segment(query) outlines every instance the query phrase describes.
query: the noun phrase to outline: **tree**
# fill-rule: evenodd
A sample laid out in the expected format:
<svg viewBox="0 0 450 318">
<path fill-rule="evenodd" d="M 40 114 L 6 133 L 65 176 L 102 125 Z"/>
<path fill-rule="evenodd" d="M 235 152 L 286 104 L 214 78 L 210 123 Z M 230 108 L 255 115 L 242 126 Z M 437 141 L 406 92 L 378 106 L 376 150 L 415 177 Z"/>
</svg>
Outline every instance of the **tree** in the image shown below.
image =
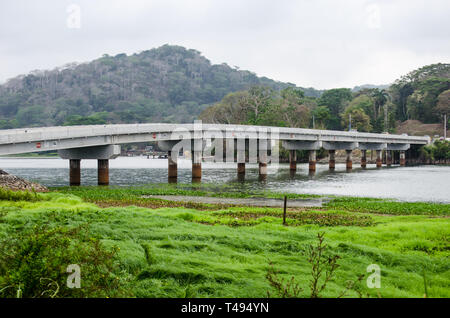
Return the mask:
<svg viewBox="0 0 450 318">
<path fill-rule="evenodd" d="M 302 90 L 291 87 L 284 89 L 280 92 L 281 99 L 280 104 L 281 102 L 280 114 L 278 114 L 288 127 L 301 127 L 305 128 L 309 126 L 310 122 L 311 114 L 310 108 L 306 105 L 306 101 L 304 97 L 304 93 Z"/>
<path fill-rule="evenodd" d="M 417 119 L 422 121 L 431 123 L 437 120 L 433 109 L 436 104 L 438 95 L 442 92 L 450 88 L 450 64 L 443 64 L 439 63 L 422 67 L 407 74 L 396 81 L 389 89 L 392 100 L 396 110 L 396 119 L 403 121 L 409 119 Z"/>
<path fill-rule="evenodd" d="M 319 106 L 315 108 L 314 109 L 312 113 L 313 113 L 315 125 L 315 128 L 320 129 L 326 129 L 328 122 L 331 118 L 331 114 L 329 108 L 325 106 Z"/>
<path fill-rule="evenodd" d="M 369 132 L 373 129 L 370 123 L 370 118 L 362 109 L 358 108 L 347 108 L 343 115 L 342 124 L 345 128 L 349 126 L 349 115 L 351 115 L 352 128 L 356 128 L 358 130 L 356 131 Z"/>
<path fill-rule="evenodd" d="M 243 109 L 246 111 L 247 117 L 247 123 L 255 125 L 262 125 L 264 120 L 263 121 L 264 114 L 268 112 L 268 109 L 272 103 L 273 98 L 275 93 L 273 89 L 265 86 L 254 86 L 249 89 L 248 93 L 245 97 L 242 102 Z"/>
<path fill-rule="evenodd" d="M 373 119 L 375 120 L 381 115 L 382 115 L 383 106 L 385 105 L 389 98 L 389 96 L 388 92 L 384 89 L 373 89 L 371 93 L 371 97 L 372 97 L 374 102 L 373 105 L 374 106 L 373 113 Z"/>
<path fill-rule="evenodd" d="M 200 119 L 207 123 L 230 124 L 241 124 L 248 121 L 247 114 L 244 108 L 245 103 L 248 99 L 248 92 L 244 91 L 240 91 L 242 92 L 230 93 L 228 94 L 218 103 L 205 109 L 199 116 Z"/>
<path fill-rule="evenodd" d="M 325 106 L 330 109 L 331 117 L 329 121 L 329 126 L 326 128 L 335 129 L 341 129 L 340 120 L 340 115 L 345 108 L 348 103 L 352 98 L 352 94 L 350 89 L 344 88 L 337 89 L 332 89 L 325 91 L 319 99 L 318 104 L 320 106 Z"/>
<path fill-rule="evenodd" d="M 443 92 L 438 96 L 438 101 L 435 110 L 438 114 L 445 114 L 450 115 L 450 89 Z"/>
</svg>

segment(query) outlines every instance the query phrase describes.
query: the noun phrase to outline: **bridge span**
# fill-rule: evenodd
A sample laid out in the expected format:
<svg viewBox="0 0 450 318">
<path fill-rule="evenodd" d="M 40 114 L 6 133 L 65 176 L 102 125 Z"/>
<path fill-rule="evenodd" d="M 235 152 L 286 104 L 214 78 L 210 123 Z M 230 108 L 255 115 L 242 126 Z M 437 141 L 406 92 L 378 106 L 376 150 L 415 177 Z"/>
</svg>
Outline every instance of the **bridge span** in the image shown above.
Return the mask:
<svg viewBox="0 0 450 318">
<path fill-rule="evenodd" d="M 406 162 L 405 152 L 413 145 L 425 145 L 430 143 L 430 137 L 324 130 L 278 127 L 234 125 L 202 124 L 200 121 L 192 124 L 126 124 L 48 127 L 0 130 L 0 155 L 8 155 L 44 151 L 57 150 L 61 158 L 69 160 L 71 185 L 81 185 L 80 160 L 85 159 L 98 159 L 98 185 L 109 185 L 109 160 L 120 156 L 120 144 L 150 142 L 156 141 L 161 149 L 168 152 L 168 182 L 177 182 L 177 160 L 179 153 L 189 151 L 192 159 L 192 178 L 193 182 L 201 180 L 201 164 L 205 156 L 214 157 L 215 162 L 237 162 L 237 173 L 241 179 L 245 174 L 245 166 L 247 162 L 259 164 L 259 175 L 264 178 L 267 174 L 267 165 L 278 163 L 278 153 L 280 146 L 289 152 L 290 170 L 295 173 L 297 160 L 297 150 L 309 150 L 309 171 L 314 172 L 316 168 L 316 151 L 322 148 L 329 151 L 329 169 L 335 169 L 335 150 L 346 150 L 346 168 L 352 170 L 352 151 L 359 148 L 362 152 L 361 166 L 366 167 L 366 150 L 376 150 L 376 167 L 382 167 L 382 151 L 386 151 L 386 165 L 392 164 L 392 151 L 400 151 L 400 165 L 404 166 Z"/>
</svg>

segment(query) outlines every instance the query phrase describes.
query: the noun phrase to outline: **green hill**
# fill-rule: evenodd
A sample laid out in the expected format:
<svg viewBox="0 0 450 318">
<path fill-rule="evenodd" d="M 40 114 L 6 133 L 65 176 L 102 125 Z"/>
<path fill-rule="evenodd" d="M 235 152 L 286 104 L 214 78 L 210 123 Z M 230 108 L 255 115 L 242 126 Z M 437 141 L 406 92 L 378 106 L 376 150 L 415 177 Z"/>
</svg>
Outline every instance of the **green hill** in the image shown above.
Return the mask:
<svg viewBox="0 0 450 318">
<path fill-rule="evenodd" d="M 176 122 L 181 123 L 192 122 L 206 107 L 219 101 L 228 93 L 246 89 L 256 85 L 265 85 L 277 90 L 296 85 L 288 83 L 277 82 L 265 77 L 258 77 L 254 73 L 233 68 L 226 64 L 214 65 L 198 51 L 178 46 L 165 45 L 158 48 L 131 55 L 121 54 L 114 56 L 106 55 L 89 63 L 71 64 L 50 71 L 35 71 L 29 74 L 11 79 L 0 87 L 0 129 L 20 127 L 83 124 L 158 122 Z M 305 88 L 306 95 L 319 97 L 320 91 Z"/>
</svg>

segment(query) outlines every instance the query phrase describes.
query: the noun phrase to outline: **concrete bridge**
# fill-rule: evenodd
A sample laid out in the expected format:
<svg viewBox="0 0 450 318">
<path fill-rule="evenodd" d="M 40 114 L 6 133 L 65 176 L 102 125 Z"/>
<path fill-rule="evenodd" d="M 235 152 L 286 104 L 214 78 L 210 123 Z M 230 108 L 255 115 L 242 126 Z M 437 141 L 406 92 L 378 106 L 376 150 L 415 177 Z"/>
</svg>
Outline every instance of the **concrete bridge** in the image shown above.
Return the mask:
<svg viewBox="0 0 450 318">
<path fill-rule="evenodd" d="M 382 150 L 386 151 L 386 165 L 392 164 L 392 151 L 400 151 L 400 165 L 404 166 L 406 162 L 405 152 L 412 145 L 427 145 L 430 141 L 429 137 L 323 130 L 277 127 L 203 124 L 198 122 L 192 124 L 125 124 L 28 128 L 0 130 L 0 155 L 6 155 L 45 151 L 57 150 L 61 158 L 70 160 L 70 185 L 80 185 L 80 160 L 85 159 L 98 159 L 98 185 L 109 185 L 109 159 L 113 159 L 120 155 L 120 144 L 148 142 L 156 141 L 161 149 L 168 152 L 168 182 L 177 182 L 177 158 L 180 151 L 191 153 L 192 163 L 192 178 L 194 182 L 201 180 L 201 168 L 202 158 L 207 154 L 214 155 L 214 161 L 237 162 L 237 174 L 242 178 L 245 174 L 245 162 L 259 163 L 259 175 L 264 178 L 267 174 L 267 163 L 278 163 L 279 142 L 289 152 L 290 170 L 296 172 L 296 150 L 309 150 L 309 170 L 314 172 L 316 168 L 316 151 L 322 148 L 329 151 L 329 169 L 335 169 L 335 150 L 346 150 L 346 165 L 348 170 L 352 169 L 352 151 L 359 148 L 362 152 L 361 166 L 366 167 L 366 150 L 376 150 L 376 167 L 382 166 Z"/>
</svg>

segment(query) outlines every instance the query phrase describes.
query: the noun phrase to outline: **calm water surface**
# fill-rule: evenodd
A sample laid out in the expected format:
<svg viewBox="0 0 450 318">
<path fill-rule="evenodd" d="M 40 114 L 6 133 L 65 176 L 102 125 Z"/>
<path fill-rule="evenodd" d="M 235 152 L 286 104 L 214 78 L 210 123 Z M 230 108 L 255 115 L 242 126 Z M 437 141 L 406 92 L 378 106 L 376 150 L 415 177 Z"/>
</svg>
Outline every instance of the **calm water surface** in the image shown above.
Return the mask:
<svg viewBox="0 0 450 318">
<path fill-rule="evenodd" d="M 395 166 L 388 168 L 376 169 L 375 165 L 368 165 L 368 169 L 362 170 L 357 163 L 353 163 L 355 167 L 350 174 L 346 172 L 344 164 L 337 164 L 335 172 L 329 172 L 327 165 L 317 165 L 317 172 L 312 176 L 308 174 L 308 164 L 298 164 L 297 172 L 293 178 L 290 174 L 288 164 L 281 164 L 278 170 L 268 176 L 265 182 L 258 181 L 258 174 L 257 165 L 247 165 L 246 178 L 243 186 L 259 189 L 264 189 L 297 193 L 342 195 L 391 198 L 406 201 L 426 201 L 450 203 L 450 166 L 431 166 L 401 167 Z M 68 186 L 69 178 L 68 160 L 56 158 L 0 158 L 0 168 L 12 174 L 50 186 Z M 114 160 L 110 160 L 110 184 L 125 186 L 167 182 L 167 159 L 148 159 L 144 157 L 120 157 Z M 203 172 L 202 183 L 228 183 L 238 181 L 236 175 L 236 164 L 202 163 Z M 82 160 L 82 185 L 96 185 L 97 179 L 97 160 Z M 178 167 L 178 183 L 191 183 L 191 161 L 179 159 Z"/>
</svg>

